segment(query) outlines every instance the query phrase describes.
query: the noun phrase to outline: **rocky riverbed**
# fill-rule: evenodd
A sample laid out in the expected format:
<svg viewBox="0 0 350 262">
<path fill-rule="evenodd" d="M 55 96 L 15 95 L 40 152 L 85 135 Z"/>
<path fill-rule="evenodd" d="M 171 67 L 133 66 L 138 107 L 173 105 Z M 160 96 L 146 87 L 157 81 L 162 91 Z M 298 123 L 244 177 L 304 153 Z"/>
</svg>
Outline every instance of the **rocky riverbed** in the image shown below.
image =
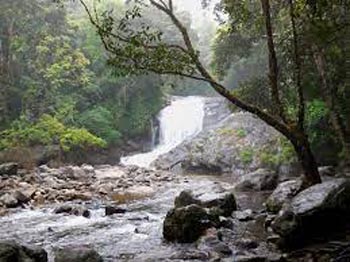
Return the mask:
<svg viewBox="0 0 350 262">
<path fill-rule="evenodd" d="M 44 248 L 50 262 L 103 261 L 132 262 L 161 261 L 230 262 L 275 261 L 343 261 L 333 259 L 348 250 L 344 235 L 340 238 L 335 237 L 325 242 L 313 242 L 305 248 L 287 251 L 278 248 L 280 241 L 287 241 L 289 248 L 294 237 L 308 239 L 314 234 L 312 230 L 306 235 L 300 236 L 299 224 L 290 222 L 299 220 L 311 221 L 325 214 L 334 219 L 328 210 L 347 218 L 346 206 L 350 198 L 350 189 L 348 180 L 325 176 L 327 182 L 295 197 L 297 183 L 282 182 L 269 198 L 276 185 L 276 174 L 262 170 L 247 175 L 247 181 L 243 178 L 232 183 L 231 178 L 225 175 L 219 176 L 178 175 L 162 171 L 154 171 L 136 167 L 102 166 L 95 167 L 84 165 L 80 167 L 71 166 L 54 169 L 42 166 L 33 172 L 17 171 L 11 166 L 12 174 L 2 175 L 0 181 L 3 216 L 0 220 L 0 230 L 1 240 L 14 240 L 27 248 L 31 246 Z M 209 219 L 194 238 L 188 241 L 186 227 L 181 224 L 195 221 L 194 225 L 189 224 L 189 232 L 195 232 L 198 222 L 202 223 L 204 218 Z M 180 226 L 184 235 L 178 230 L 173 234 L 166 231 L 166 225 Z M 267 198 L 269 205 L 284 211 L 276 215 L 276 209 L 268 210 L 264 204 Z M 181 244 L 171 243 L 179 236 L 187 242 L 195 242 Z M 12 260 L 2 260 L 4 244 L 0 244 L 0 262 Z M 183 210 L 187 213 L 187 219 L 181 220 Z M 192 192 L 193 198 L 188 198 L 185 192 Z M 293 220 L 287 214 L 292 214 L 299 219 Z M 168 218 L 174 219 L 169 223 L 162 224 Z M 192 217 L 194 212 L 201 215 L 196 218 Z M 175 206 L 176 217 L 171 215 Z M 275 202 L 280 201 L 285 197 L 281 205 Z M 18 254 L 28 254 L 21 250 Z M 46 260 L 27 260 L 33 262 Z M 13 199 L 9 206 L 8 199 Z M 328 199 L 334 199 L 334 203 Z"/>
<path fill-rule="evenodd" d="M 284 151 L 280 135 L 250 114 L 238 113 L 230 115 L 222 100 L 210 99 L 206 102 L 202 131 L 196 138 L 182 130 L 183 142 L 153 163 L 153 169 L 130 166 L 109 165 L 97 166 L 85 165 L 54 168 L 43 165 L 30 171 L 22 169 L 15 163 L 7 163 L 0 166 L 0 262 L 83 262 L 183 262 L 187 261 L 200 262 L 342 262 L 349 261 L 350 211 L 350 172 L 340 172 L 331 167 L 320 168 L 324 183 L 302 190 L 299 171 L 288 168 L 294 166 L 293 162 L 283 165 L 280 156 Z M 176 172 L 175 165 L 183 172 Z M 217 122 L 219 116 L 227 116 Z M 174 125 L 170 133 L 177 131 Z"/>
<path fill-rule="evenodd" d="M 162 223 L 168 211 L 172 208 L 175 197 L 183 190 L 189 190 L 195 188 L 202 192 L 212 192 L 214 187 L 226 191 L 232 191 L 232 184 L 226 182 L 222 179 L 199 176 L 181 176 L 162 171 L 153 171 L 135 167 L 103 166 L 95 168 L 85 165 L 78 167 L 72 166 L 55 169 L 42 166 L 31 173 L 27 173 L 22 170 L 15 174 L 1 176 L 1 196 L 3 216 L 0 220 L 0 234 L 3 240 L 14 240 L 22 244 L 42 247 L 49 253 L 49 261 L 53 261 L 57 249 L 61 248 L 90 246 L 100 253 L 105 261 L 211 261 L 215 258 L 221 258 L 230 257 L 233 253 L 231 244 L 212 239 L 213 235 L 217 235 L 220 229 L 227 238 L 234 232 L 230 228 L 208 229 L 208 239 L 204 238 L 200 243 L 180 245 L 167 243 L 162 236 Z M 242 194 L 236 200 L 241 209 L 261 209 L 262 199 L 259 191 L 253 198 Z M 112 206 L 117 209 L 117 213 L 110 216 L 106 215 L 106 210 Z M 245 233 L 244 226 L 235 227 L 237 237 Z M 88 215 L 84 215 L 84 210 L 88 210 Z M 17 198 L 23 195 L 26 199 Z M 66 210 L 61 213 L 56 210 Z M 8 199 L 12 199 L 10 206 Z"/>
</svg>

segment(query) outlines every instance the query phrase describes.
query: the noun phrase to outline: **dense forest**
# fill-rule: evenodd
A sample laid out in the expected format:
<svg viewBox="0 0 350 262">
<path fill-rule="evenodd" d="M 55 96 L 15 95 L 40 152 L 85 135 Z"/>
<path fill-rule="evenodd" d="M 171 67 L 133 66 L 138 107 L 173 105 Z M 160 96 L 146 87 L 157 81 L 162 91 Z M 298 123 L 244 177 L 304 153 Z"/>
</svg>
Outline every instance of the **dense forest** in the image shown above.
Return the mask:
<svg viewBox="0 0 350 262">
<path fill-rule="evenodd" d="M 0 123 L 1 135 L 0 150 L 20 148 L 20 151 L 38 146 L 49 146 L 44 158 L 49 159 L 60 155 L 64 158 L 65 153 L 74 152 L 68 156 L 78 160 L 84 152 L 98 148 L 127 148 L 128 142 L 135 141 L 145 145 L 150 138 L 150 131 L 156 115 L 165 104 L 168 95 L 195 94 L 204 94 L 209 91 L 206 85 L 195 84 L 191 81 L 152 74 L 133 74 L 108 65 L 108 55 L 80 3 L 68 3 L 63 6 L 50 1 L 6 1 L 1 3 L 1 36 L 0 40 L 1 84 Z M 155 16 L 150 11 L 142 19 L 155 25 L 164 32 L 164 37 L 170 41 L 176 41 L 176 35 L 172 34 L 171 24 L 162 16 Z M 103 1 L 96 7 L 102 11 L 110 8 L 116 11 L 116 16 L 122 16 L 127 9 L 127 5 L 120 1 Z M 211 38 L 215 32 L 213 30 L 199 39 L 198 32 L 191 32 L 200 48 L 205 49 L 209 56 L 208 46 L 199 46 Z M 189 15 L 185 12 L 181 14 L 189 28 L 192 22 Z M 130 143 L 135 146 L 124 150 L 143 150 L 143 147 Z M 214 28 L 213 22 L 207 22 L 207 26 Z M 12 152 L 11 156 L 20 153 Z"/>
<path fill-rule="evenodd" d="M 347 262 L 350 258 L 350 0 L 0 0 L 0 262 L 230 262 Z"/>
</svg>

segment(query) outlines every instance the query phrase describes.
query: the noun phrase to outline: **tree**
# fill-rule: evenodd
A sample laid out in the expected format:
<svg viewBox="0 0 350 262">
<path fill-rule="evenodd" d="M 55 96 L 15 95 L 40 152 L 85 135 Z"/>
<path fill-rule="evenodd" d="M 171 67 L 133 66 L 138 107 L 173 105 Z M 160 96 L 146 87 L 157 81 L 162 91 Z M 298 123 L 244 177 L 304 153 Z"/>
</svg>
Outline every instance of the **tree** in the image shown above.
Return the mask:
<svg viewBox="0 0 350 262">
<path fill-rule="evenodd" d="M 129 72 L 138 73 L 147 73 L 168 74 L 191 78 L 209 83 L 215 91 L 238 107 L 255 115 L 277 130 L 291 142 L 294 148 L 304 172 L 304 181 L 306 186 L 321 182 L 316 162 L 310 146 L 309 139 L 304 127 L 305 119 L 305 100 L 302 86 L 297 84 L 298 110 L 297 116 L 293 119 L 285 113 L 284 104 L 280 96 L 281 89 L 278 83 L 278 66 L 271 17 L 271 10 L 269 0 L 261 0 L 261 6 L 263 13 L 269 57 L 270 96 L 276 112 L 271 113 L 242 100 L 217 80 L 203 65 L 192 41 L 188 30 L 177 16 L 175 8 L 172 0 L 151 0 L 147 3 L 138 1 L 125 15 L 122 19 L 116 20 L 111 12 L 105 12 L 101 14 L 89 8 L 84 0 L 80 0 L 86 11 L 91 22 L 96 28 L 105 48 L 110 54 L 109 63 L 116 67 L 125 69 Z M 170 19 L 182 37 L 183 44 L 175 44 L 162 41 L 162 33 L 140 22 L 138 29 L 132 27 L 142 16 L 141 5 L 155 8 Z M 298 54 L 296 35 L 293 31 L 295 53 Z M 291 14 L 293 11 L 293 2 L 290 2 Z M 299 70 L 296 58 L 296 70 Z"/>
</svg>

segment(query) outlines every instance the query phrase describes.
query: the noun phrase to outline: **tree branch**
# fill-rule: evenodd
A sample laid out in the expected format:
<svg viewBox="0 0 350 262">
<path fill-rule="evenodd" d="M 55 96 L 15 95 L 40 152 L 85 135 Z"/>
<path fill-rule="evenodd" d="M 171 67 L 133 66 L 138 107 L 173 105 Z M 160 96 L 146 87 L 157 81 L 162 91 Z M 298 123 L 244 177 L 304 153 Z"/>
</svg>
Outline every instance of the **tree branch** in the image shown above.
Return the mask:
<svg viewBox="0 0 350 262">
<path fill-rule="evenodd" d="M 289 0 L 289 5 L 290 17 L 292 26 L 293 42 L 294 51 L 295 69 L 295 79 L 297 91 L 298 99 L 298 126 L 299 130 L 304 131 L 305 113 L 305 108 L 304 91 L 302 86 L 301 71 L 301 61 L 299 53 L 298 35 L 296 26 L 294 9 L 293 0 Z"/>
<path fill-rule="evenodd" d="M 261 0 L 262 8 L 265 19 L 265 24 L 267 36 L 267 41 L 269 53 L 269 75 L 270 85 L 271 97 L 274 104 L 277 108 L 277 112 L 279 116 L 285 122 L 287 122 L 285 117 L 284 112 L 283 106 L 280 99 L 278 84 L 278 71 L 277 58 L 273 39 L 273 35 L 271 21 L 270 7 L 269 0 Z"/>
<path fill-rule="evenodd" d="M 261 119 L 267 123 L 275 128 L 287 137 L 290 136 L 289 127 L 285 124 L 281 122 L 274 117 L 268 113 L 254 106 L 244 102 L 237 97 L 229 90 L 224 86 L 216 81 L 200 62 L 198 55 L 193 46 L 187 30 L 170 9 L 165 8 L 154 0 L 150 0 L 151 4 L 169 16 L 172 21 L 181 33 L 188 51 L 188 53 L 191 57 L 198 70 L 206 82 L 210 83 L 214 90 L 216 91 L 235 105 L 240 108 L 251 113 L 257 115 Z M 282 105 L 279 103 L 280 107 Z"/>
</svg>

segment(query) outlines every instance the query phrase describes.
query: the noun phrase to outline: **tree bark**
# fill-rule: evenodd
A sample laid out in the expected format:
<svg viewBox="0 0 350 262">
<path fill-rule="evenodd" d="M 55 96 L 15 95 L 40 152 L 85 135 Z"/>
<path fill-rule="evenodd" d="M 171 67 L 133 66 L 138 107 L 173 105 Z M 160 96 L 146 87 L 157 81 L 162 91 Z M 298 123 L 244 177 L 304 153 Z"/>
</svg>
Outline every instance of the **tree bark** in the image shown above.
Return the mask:
<svg viewBox="0 0 350 262">
<path fill-rule="evenodd" d="M 288 139 L 292 144 L 294 148 L 298 158 L 299 162 L 301 165 L 304 172 L 303 188 L 306 188 L 312 185 L 322 182 L 318 170 L 318 165 L 316 161 L 312 152 L 310 144 L 307 136 L 301 132 L 295 131 Z"/>
</svg>

